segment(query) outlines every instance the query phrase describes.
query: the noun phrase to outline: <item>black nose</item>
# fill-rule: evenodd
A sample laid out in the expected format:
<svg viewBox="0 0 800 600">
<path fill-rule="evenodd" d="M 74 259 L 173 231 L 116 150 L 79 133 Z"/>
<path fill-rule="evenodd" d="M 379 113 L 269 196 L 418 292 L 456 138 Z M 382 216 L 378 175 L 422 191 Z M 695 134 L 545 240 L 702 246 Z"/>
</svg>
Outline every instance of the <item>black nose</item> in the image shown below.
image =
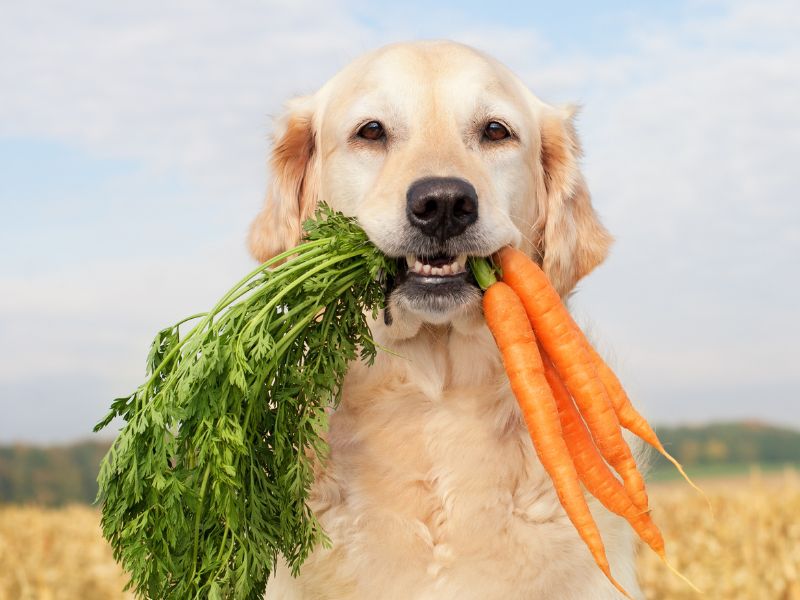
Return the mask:
<svg viewBox="0 0 800 600">
<path fill-rule="evenodd" d="M 442 241 L 462 233 L 478 219 L 478 199 L 476 191 L 470 183 L 462 179 L 447 177 L 431 177 L 418 180 L 409 187 L 407 194 L 407 216 L 411 224 L 426 234 Z"/>
</svg>

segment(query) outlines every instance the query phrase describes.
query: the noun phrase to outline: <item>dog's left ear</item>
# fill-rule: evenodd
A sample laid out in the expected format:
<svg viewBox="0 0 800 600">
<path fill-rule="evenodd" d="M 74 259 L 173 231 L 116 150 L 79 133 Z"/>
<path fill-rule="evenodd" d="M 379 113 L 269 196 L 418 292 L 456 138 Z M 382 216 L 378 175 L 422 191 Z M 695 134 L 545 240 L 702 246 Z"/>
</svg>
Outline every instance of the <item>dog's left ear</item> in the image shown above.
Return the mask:
<svg viewBox="0 0 800 600">
<path fill-rule="evenodd" d="M 605 259 L 613 239 L 601 223 L 591 204 L 590 195 L 579 167 L 581 150 L 574 126 L 575 108 L 555 108 L 548 106 L 541 113 L 541 149 L 540 160 L 544 176 L 545 202 L 540 207 L 540 218 L 544 217 L 541 244 L 543 269 L 559 294 L 566 297 L 579 280 L 590 272 Z"/>
<path fill-rule="evenodd" d="M 314 125 L 314 97 L 310 96 L 293 99 L 288 105 L 285 114 L 276 121 L 270 163 L 272 179 L 268 187 L 265 204 L 251 225 L 248 243 L 251 254 L 258 260 L 262 262 L 295 246 L 300 242 L 303 222 L 312 215 L 318 201 L 319 172 Z"/>
</svg>

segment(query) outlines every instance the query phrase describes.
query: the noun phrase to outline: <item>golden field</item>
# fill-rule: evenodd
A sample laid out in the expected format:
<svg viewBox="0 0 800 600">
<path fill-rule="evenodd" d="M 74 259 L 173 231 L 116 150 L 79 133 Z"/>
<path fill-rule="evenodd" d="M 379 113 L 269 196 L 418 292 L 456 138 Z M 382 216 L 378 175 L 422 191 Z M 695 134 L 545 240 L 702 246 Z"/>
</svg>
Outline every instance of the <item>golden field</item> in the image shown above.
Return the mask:
<svg viewBox="0 0 800 600">
<path fill-rule="evenodd" d="M 703 498 L 682 482 L 650 485 L 655 520 L 664 534 L 668 553 L 676 567 L 706 593 L 705 597 L 714 600 L 800 600 L 800 476 L 792 469 L 781 473 L 762 476 L 756 473 L 748 477 L 730 478 L 701 482 L 712 504 L 713 516 Z M 646 548 L 641 548 L 639 558 L 640 583 L 647 599 L 672 600 L 700 598 L 660 563 L 660 559 Z"/>
<path fill-rule="evenodd" d="M 675 564 L 714 600 L 800 600 L 800 479 L 794 470 L 776 475 L 714 480 L 704 483 L 714 509 L 713 518 L 703 499 L 683 483 L 651 484 L 650 493 L 657 521 L 661 526 Z M 81 505 L 56 510 L 31 507 L 0 507 L 0 600 L 114 600 L 132 597 L 121 591 L 126 578 L 113 561 L 110 550 L 100 535 L 97 511 Z M 646 597 L 651 600 L 678 600 L 698 597 L 666 569 L 653 554 L 642 549 L 639 559 L 640 578 Z"/>
</svg>

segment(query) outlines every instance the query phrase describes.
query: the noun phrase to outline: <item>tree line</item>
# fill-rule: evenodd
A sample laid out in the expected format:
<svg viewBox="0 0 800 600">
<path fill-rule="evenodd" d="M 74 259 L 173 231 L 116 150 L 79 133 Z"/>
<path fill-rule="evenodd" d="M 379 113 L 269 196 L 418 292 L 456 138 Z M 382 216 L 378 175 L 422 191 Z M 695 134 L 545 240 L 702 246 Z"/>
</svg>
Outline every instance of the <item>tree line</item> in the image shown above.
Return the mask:
<svg viewBox="0 0 800 600">
<path fill-rule="evenodd" d="M 96 478 L 101 460 L 111 445 L 108 441 L 90 441 L 61 446 L 42 447 L 18 444 L 7 446 L 0 446 L 0 502 L 11 503 L 33 503 L 51 506 L 56 506 L 74 502 L 89 503 L 94 502 L 97 492 Z"/>
<path fill-rule="evenodd" d="M 110 441 L 88 441 L 68 445 L 46 447 L 18 444 L 0 447 L 0 503 L 32 503 L 55 506 L 76 502 L 93 503 L 97 493 L 96 478 L 101 460 L 110 446 Z M 657 431 L 668 450 L 687 467 L 732 464 L 756 464 L 763 465 L 789 463 L 800 464 L 800 432 L 754 422 L 720 423 L 695 427 L 658 427 Z M 665 461 L 652 453 L 656 469 L 664 465 Z"/>
</svg>

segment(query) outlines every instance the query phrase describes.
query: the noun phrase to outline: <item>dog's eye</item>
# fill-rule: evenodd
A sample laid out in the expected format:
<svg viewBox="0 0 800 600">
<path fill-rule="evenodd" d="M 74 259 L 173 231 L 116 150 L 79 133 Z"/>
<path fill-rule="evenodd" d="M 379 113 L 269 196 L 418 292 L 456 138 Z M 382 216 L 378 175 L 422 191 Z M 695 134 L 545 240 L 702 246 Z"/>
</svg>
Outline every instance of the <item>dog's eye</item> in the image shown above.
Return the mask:
<svg viewBox="0 0 800 600">
<path fill-rule="evenodd" d="M 358 130 L 357 135 L 362 138 L 373 141 L 379 140 L 385 136 L 384 128 L 379 121 L 370 121 L 364 125 Z"/>
<path fill-rule="evenodd" d="M 484 127 L 484 137 L 490 141 L 499 141 L 510 137 L 510 131 L 503 125 L 496 121 L 491 121 Z"/>
</svg>

